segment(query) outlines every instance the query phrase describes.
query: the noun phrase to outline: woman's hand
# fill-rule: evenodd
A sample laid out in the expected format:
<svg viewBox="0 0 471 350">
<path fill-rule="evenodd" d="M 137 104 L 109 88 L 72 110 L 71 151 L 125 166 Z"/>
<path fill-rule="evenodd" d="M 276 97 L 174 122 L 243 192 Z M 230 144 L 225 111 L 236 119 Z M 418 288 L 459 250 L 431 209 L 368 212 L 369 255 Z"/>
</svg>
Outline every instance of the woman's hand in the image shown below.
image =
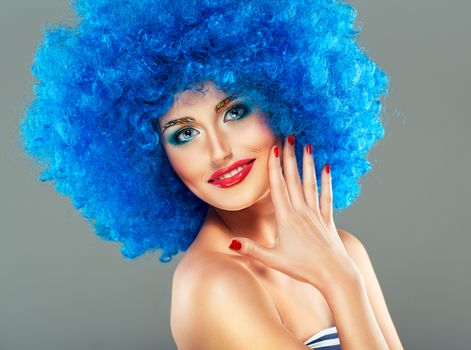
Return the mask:
<svg viewBox="0 0 471 350">
<path fill-rule="evenodd" d="M 301 185 L 294 148 L 294 136 L 290 135 L 286 140 L 282 152 L 278 149 L 278 145 L 273 146 L 268 161 L 270 190 L 277 223 L 277 239 L 273 248 L 266 248 L 245 237 L 233 237 L 242 243 L 238 251 L 241 255 L 250 256 L 270 267 L 278 270 L 298 280 L 312 284 L 321 291 L 338 277 L 350 277 L 357 272 L 355 265 L 349 256 L 338 234 L 333 219 L 331 177 L 328 164 L 323 168 L 321 176 L 321 194 L 318 202 L 317 184 L 311 144 L 303 148 L 303 181 Z M 234 248 L 238 244 L 230 244 Z M 283 162 L 283 172 L 281 166 Z"/>
</svg>

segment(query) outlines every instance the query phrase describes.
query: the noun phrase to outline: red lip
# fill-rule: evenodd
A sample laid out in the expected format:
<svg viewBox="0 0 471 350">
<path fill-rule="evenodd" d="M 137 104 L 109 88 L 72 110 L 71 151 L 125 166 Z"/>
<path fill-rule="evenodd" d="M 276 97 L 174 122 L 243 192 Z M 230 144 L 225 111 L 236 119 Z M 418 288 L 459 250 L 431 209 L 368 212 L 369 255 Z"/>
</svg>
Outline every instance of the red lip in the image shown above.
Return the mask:
<svg viewBox="0 0 471 350">
<path fill-rule="evenodd" d="M 256 159 L 254 158 L 252 159 L 243 159 L 238 161 L 227 167 L 223 168 L 220 169 L 213 173 L 209 179 L 208 182 L 212 182 L 213 181 L 217 178 L 229 172 L 238 167 L 248 163 Z"/>
</svg>

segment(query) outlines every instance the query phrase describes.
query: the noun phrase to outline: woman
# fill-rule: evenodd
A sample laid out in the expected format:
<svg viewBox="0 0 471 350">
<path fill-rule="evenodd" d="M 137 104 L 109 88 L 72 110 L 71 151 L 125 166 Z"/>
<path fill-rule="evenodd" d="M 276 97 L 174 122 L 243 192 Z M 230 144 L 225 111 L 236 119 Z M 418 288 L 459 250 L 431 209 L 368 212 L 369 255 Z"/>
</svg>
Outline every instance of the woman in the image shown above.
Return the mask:
<svg viewBox="0 0 471 350">
<path fill-rule="evenodd" d="M 335 227 L 332 210 L 346 208 L 359 196 L 358 178 L 372 168 L 365 155 L 384 133 L 379 117 L 381 103 L 378 98 L 387 91 L 387 77 L 356 45 L 354 24 L 356 12 L 349 4 L 332 1 L 207 0 L 203 1 L 154 0 L 117 2 L 84 0 L 75 2 L 79 20 L 77 27 L 58 26 L 46 32 L 32 68 L 39 81 L 35 87 L 36 96 L 20 126 L 26 151 L 44 166 L 40 180 L 54 180 L 58 191 L 69 196 L 103 239 L 122 242 L 122 256 L 131 259 L 162 248 L 161 262 L 167 262 L 180 251 L 185 252 L 174 274 L 171 319 L 172 334 L 179 349 L 299 349 L 312 348 L 343 349 L 403 349 L 364 247 L 353 234 Z"/>
</svg>

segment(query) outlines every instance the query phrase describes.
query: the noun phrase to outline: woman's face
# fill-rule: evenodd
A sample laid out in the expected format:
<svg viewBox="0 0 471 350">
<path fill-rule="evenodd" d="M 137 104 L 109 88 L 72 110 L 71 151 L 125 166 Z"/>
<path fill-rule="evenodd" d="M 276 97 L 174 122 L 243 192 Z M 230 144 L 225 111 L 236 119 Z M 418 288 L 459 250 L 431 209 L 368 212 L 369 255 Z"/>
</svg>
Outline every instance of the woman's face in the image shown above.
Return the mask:
<svg viewBox="0 0 471 350">
<path fill-rule="evenodd" d="M 172 108 L 158 120 L 160 125 L 162 144 L 174 170 L 183 182 L 195 195 L 212 206 L 225 210 L 239 210 L 250 206 L 269 191 L 267 162 L 271 147 L 281 139 L 273 134 L 262 112 L 246 104 L 240 99 L 227 99 L 229 96 L 217 89 L 211 81 L 204 85 L 204 93 L 188 90 L 181 93 Z M 228 167 L 239 161 L 243 161 L 243 169 L 232 177 L 222 182 L 209 182 L 214 172 Z M 168 123 L 176 119 L 180 120 L 167 127 Z M 221 107 L 220 102 L 226 99 L 227 103 Z M 245 165 L 250 160 L 254 161 Z M 220 178 L 220 174 L 215 175 Z"/>
</svg>

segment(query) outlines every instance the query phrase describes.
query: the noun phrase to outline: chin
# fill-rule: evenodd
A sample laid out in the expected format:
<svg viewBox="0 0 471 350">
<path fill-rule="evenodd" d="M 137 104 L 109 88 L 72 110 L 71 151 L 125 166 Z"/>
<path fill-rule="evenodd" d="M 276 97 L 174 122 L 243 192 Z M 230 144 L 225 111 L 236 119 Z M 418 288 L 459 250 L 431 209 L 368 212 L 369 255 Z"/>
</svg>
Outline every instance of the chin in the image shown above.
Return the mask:
<svg viewBox="0 0 471 350">
<path fill-rule="evenodd" d="M 259 201 L 265 198 L 269 195 L 270 191 L 268 187 L 268 178 L 265 186 L 260 186 L 259 182 L 256 185 L 252 183 L 246 188 L 241 186 L 239 192 L 234 186 L 234 191 L 228 192 L 223 191 L 208 198 L 207 203 L 216 208 L 221 210 L 230 211 L 237 211 L 245 209 L 253 205 Z"/>
<path fill-rule="evenodd" d="M 245 209 L 253 205 L 259 201 L 267 197 L 270 193 L 268 175 L 268 171 L 256 164 L 251 173 L 241 182 L 228 188 L 224 188 L 208 183 L 204 176 L 201 177 L 201 186 L 187 186 L 191 192 L 192 192 L 203 201 L 215 208 L 227 211 L 237 211 Z"/>
</svg>

